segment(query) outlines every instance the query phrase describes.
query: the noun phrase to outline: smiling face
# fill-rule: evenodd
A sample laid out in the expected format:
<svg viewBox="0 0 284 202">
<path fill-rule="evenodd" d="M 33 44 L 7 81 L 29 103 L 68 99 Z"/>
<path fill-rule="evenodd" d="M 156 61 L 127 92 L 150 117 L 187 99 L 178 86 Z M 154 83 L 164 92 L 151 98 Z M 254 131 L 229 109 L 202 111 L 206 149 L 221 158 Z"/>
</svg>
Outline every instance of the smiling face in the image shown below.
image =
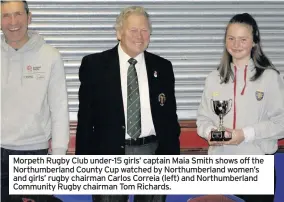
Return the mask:
<svg viewBox="0 0 284 202">
<path fill-rule="evenodd" d="M 24 3 L 20 1 L 10 1 L 12 2 L 1 3 L 1 28 L 4 34 L 6 40 L 8 44 L 14 48 L 19 48 L 23 46 L 28 40 L 28 35 L 27 32 L 29 23 L 30 25 L 31 19 L 31 13 L 27 14 L 27 13 L 24 7 Z"/>
<path fill-rule="evenodd" d="M 234 24 L 230 24 L 227 30 L 226 39 L 226 48 L 232 57 L 234 63 L 237 64 L 243 64 L 248 62 L 248 61 L 251 57 L 251 51 L 254 45 L 253 40 L 252 32 L 252 28 L 248 25 L 239 23 L 232 23 Z"/>
<path fill-rule="evenodd" d="M 148 47 L 150 40 L 150 27 L 148 19 L 143 15 L 139 14 L 132 14 L 126 18 L 123 23 L 122 27 L 118 29 L 116 33 L 117 35 L 118 40 L 120 40 L 121 46 L 124 52 L 129 55 L 129 56 L 134 58 L 135 57 L 144 51 Z"/>
</svg>

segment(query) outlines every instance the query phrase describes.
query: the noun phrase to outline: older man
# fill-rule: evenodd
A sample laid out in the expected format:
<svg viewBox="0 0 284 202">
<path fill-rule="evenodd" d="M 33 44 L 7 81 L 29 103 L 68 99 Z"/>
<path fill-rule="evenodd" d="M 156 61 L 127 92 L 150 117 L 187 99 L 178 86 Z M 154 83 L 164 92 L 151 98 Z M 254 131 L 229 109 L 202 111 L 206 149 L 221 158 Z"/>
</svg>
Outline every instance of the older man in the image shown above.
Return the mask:
<svg viewBox="0 0 284 202">
<path fill-rule="evenodd" d="M 180 154 L 180 143 L 179 141 L 180 129 L 176 112 L 175 85 L 175 81 L 171 62 L 163 58 L 146 51 L 150 41 L 151 27 L 149 16 L 143 7 L 132 6 L 124 9 L 118 17 L 115 25 L 117 38 L 120 42 L 113 48 L 103 52 L 89 55 L 84 57 L 79 71 L 79 76 L 81 83 L 79 94 L 79 102 L 78 122 L 76 140 L 76 154 L 83 155 L 150 155 L 154 154 L 167 155 L 175 155 Z M 106 201 L 110 202 L 127 201 L 127 196 L 94 196 L 95 201 Z M 140 202 L 165 201 L 165 196 L 148 196 L 135 196 L 135 201 Z"/>
</svg>

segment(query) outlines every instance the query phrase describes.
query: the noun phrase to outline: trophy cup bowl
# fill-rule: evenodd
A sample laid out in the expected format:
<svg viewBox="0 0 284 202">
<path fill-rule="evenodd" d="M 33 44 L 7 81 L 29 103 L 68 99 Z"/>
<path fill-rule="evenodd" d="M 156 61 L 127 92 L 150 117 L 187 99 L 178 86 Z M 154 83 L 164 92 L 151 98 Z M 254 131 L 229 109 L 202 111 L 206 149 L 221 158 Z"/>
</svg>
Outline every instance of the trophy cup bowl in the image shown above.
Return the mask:
<svg viewBox="0 0 284 202">
<path fill-rule="evenodd" d="M 225 129 L 223 125 L 223 118 L 231 109 L 232 105 L 232 101 L 231 99 L 229 100 L 211 100 L 212 105 L 212 109 L 214 113 L 218 116 L 219 116 L 220 121 L 219 126 L 217 130 L 211 131 L 211 137 L 210 141 L 227 141 L 231 139 L 232 138 L 231 133 L 225 131 Z"/>
</svg>

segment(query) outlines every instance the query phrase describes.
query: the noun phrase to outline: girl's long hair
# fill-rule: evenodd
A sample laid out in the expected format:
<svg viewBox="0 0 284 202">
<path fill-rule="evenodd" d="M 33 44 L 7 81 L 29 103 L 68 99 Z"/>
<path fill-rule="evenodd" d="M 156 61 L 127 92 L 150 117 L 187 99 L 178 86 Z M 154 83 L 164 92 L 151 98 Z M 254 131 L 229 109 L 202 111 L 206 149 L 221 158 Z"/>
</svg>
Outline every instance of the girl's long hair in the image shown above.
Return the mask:
<svg viewBox="0 0 284 202">
<path fill-rule="evenodd" d="M 230 78 L 234 79 L 234 74 L 231 68 L 232 58 L 232 57 L 226 48 L 226 37 L 228 28 L 231 24 L 236 23 L 244 24 L 250 26 L 252 29 L 253 42 L 255 44 L 251 51 L 251 57 L 254 63 L 255 67 L 255 74 L 249 80 L 254 81 L 258 79 L 263 73 L 266 69 L 272 69 L 278 72 L 279 75 L 279 71 L 275 69 L 274 65 L 271 62 L 262 50 L 261 43 L 260 35 L 258 26 L 255 20 L 251 15 L 247 13 L 242 13 L 244 14 L 238 14 L 232 17 L 227 26 L 224 38 L 224 46 L 223 55 L 219 64 L 218 68 L 220 75 L 221 79 L 221 83 L 227 83 L 231 79 Z"/>
</svg>

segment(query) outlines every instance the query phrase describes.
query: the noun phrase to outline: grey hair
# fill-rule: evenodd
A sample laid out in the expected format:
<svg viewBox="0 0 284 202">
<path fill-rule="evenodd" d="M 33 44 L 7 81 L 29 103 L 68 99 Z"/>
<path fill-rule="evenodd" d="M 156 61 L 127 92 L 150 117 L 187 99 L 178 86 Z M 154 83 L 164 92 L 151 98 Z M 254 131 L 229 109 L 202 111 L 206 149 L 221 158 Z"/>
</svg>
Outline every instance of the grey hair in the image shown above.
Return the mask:
<svg viewBox="0 0 284 202">
<path fill-rule="evenodd" d="M 27 14 L 29 14 L 29 7 L 27 1 L 23 0 L 17 0 L 19 1 L 15 0 L 15 2 L 22 2 L 24 5 L 24 9 L 25 9 Z M 6 3 L 12 2 L 13 1 L 9 1 L 1 0 L 1 4 Z"/>
<path fill-rule="evenodd" d="M 150 34 L 152 31 L 152 27 L 149 14 L 146 11 L 144 7 L 140 6 L 129 6 L 131 7 L 124 8 L 121 12 L 116 19 L 115 28 L 117 30 L 121 29 L 123 26 L 124 21 L 131 15 L 133 14 L 142 15 L 146 17 L 147 18 L 150 30 Z"/>
</svg>

